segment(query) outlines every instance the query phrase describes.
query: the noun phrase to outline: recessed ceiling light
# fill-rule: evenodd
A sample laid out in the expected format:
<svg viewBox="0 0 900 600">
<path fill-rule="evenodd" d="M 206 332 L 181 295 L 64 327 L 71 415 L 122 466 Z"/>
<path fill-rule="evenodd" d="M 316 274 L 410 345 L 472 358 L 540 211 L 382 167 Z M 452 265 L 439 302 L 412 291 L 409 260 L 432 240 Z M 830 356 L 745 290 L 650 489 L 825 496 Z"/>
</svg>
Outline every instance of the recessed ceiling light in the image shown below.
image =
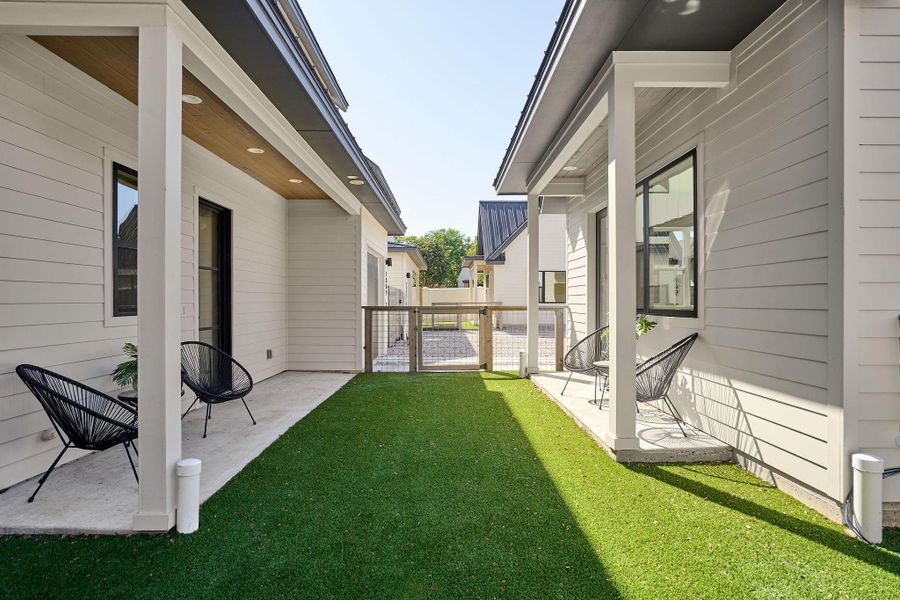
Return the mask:
<svg viewBox="0 0 900 600">
<path fill-rule="evenodd" d="M 366 183 L 362 180 L 358 179 L 353 179 L 348 182 L 352 185 L 360 186 L 365 184 Z"/>
<path fill-rule="evenodd" d="M 563 171 L 573 171 L 577 170 L 577 167 L 573 165 L 567 165 L 562 168 Z"/>
<path fill-rule="evenodd" d="M 298 184 L 303 182 L 303 180 L 295 178 L 292 178 L 288 180 L 291 184 L 292 183 Z"/>
<path fill-rule="evenodd" d="M 348 175 L 347 178 L 349 180 L 354 180 L 358 179 L 358 176 L 354 175 Z"/>
<path fill-rule="evenodd" d="M 254 154 L 262 154 L 266 151 L 264 149 L 256 147 L 251 147 L 246 149 L 248 152 Z"/>
<path fill-rule="evenodd" d="M 197 105 L 203 102 L 202 98 L 194 95 L 188 94 L 182 94 L 182 101 L 187 104 Z"/>
</svg>

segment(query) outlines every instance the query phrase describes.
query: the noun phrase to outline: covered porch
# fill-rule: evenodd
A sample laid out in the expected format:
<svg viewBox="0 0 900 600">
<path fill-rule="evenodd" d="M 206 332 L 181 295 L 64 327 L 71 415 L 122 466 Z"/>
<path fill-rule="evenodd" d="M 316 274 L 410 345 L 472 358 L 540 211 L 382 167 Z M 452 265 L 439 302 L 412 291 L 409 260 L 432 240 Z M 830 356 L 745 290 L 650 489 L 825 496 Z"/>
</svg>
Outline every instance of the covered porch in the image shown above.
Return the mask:
<svg viewBox="0 0 900 600">
<path fill-rule="evenodd" d="M 252 57 L 235 55 L 235 42 L 210 4 L 160 1 L 93 4 L 73 2 L 11 3 L 0 8 L 4 118 L 19 118 L 42 135 L 7 134 L 22 147 L 21 169 L 35 173 L 18 181 L 15 209 L 31 216 L 29 236 L 36 240 L 15 258 L 53 263 L 41 283 L 60 292 L 55 298 L 15 280 L 10 297 L 24 306 L 55 301 L 52 310 L 30 311 L 19 338 L 5 339 L 2 370 L 5 394 L 14 398 L 7 441 L 18 447 L 9 459 L 0 519 L 2 531 L 167 531 L 175 524 L 176 461 L 193 456 L 203 460 L 202 495 L 205 499 L 290 426 L 349 379 L 347 375 L 276 375 L 288 369 L 357 371 L 362 359 L 352 336 L 346 354 L 312 366 L 296 358 L 315 333 L 289 323 L 289 306 L 296 306 L 291 316 L 308 314 L 304 287 L 289 285 L 290 277 L 303 281 L 309 250 L 302 226 L 311 224 L 343 242 L 341 260 L 357 265 L 361 234 L 368 231 L 383 241 L 386 229 L 402 234 L 402 220 L 375 165 L 364 157 L 307 62 L 292 46 L 299 21 L 288 28 L 278 6 L 238 2 L 228 8 L 256 21 Z M 16 364 L 34 363 L 114 396 L 119 391 L 109 378 L 124 341 L 136 341 L 139 347 L 138 486 L 119 447 L 57 467 L 32 505 L 24 502 L 36 482 L 23 479 L 46 469 L 61 444 L 39 406 L 14 374 Z M 190 401 L 181 397 L 180 342 L 199 339 L 212 343 L 241 362 L 259 384 L 247 399 L 259 425 L 251 428 L 241 404 L 215 406 L 210 437 L 199 440 L 200 412 L 179 419 Z M 203 247 L 201 208 L 207 201 L 229 215 L 212 245 Z M 357 268 L 334 285 L 355 292 L 366 287 Z M 358 317 L 358 295 L 342 300 L 350 330 Z M 227 320 L 230 339 L 210 336 Z M 272 81 L 289 88 L 290 102 L 286 105 Z M 24 337 L 41 327 L 40 343 Z M 283 73 L 262 73 L 266 67 L 283 69 Z M 60 158 L 52 164 L 41 153 Z"/>
<path fill-rule="evenodd" d="M 567 386 L 568 373 L 558 372 L 545 372 L 531 375 L 532 382 L 566 412 L 573 419 L 618 462 L 635 462 L 650 463 L 729 462 L 735 460 L 731 446 L 686 423 L 682 424 L 684 435 L 671 414 L 660 403 L 642 404 L 634 419 L 636 447 L 613 452 L 607 443 L 610 426 L 609 393 L 605 394 L 601 406 L 594 404 L 595 384 L 592 376 L 575 373 Z"/>
<path fill-rule="evenodd" d="M 533 380 L 620 460 L 731 460 L 729 446 L 688 425 L 684 436 L 673 419 L 643 403 L 638 413 L 636 397 L 636 366 L 648 353 L 639 351 L 635 335 L 635 316 L 648 313 L 651 304 L 649 284 L 634 286 L 638 274 L 664 269 L 679 270 L 678 291 L 667 300 L 673 310 L 659 320 L 675 317 L 687 329 L 702 330 L 702 315 L 691 295 L 702 289 L 702 255 L 696 255 L 696 241 L 704 238 L 703 224 L 684 224 L 678 210 L 653 232 L 663 242 L 648 242 L 649 194 L 657 190 L 639 179 L 636 160 L 636 124 L 641 117 L 650 113 L 674 90 L 685 88 L 725 88 L 732 79 L 731 53 L 726 51 L 654 52 L 614 51 L 527 179 L 528 201 L 528 368 Z M 592 187 L 586 238 L 569 243 L 583 244 L 585 256 L 583 309 L 572 345 L 604 325 L 608 325 L 609 404 L 602 409 L 586 402 L 593 397 L 592 385 L 575 377 L 568 396 L 559 395 L 568 373 L 542 374 L 536 364 L 539 273 L 539 213 L 542 200 L 549 198 L 565 198 L 567 202 L 582 202 L 588 194 Z M 689 169 L 678 167 L 681 179 L 694 177 L 692 214 L 702 213 L 697 204 L 697 171 L 704 161 L 694 158 Z M 659 186 L 664 194 L 683 204 L 686 199 L 670 193 L 670 180 Z M 604 223 L 603 254 L 600 258 L 599 225 L 601 215 Z M 683 151 L 696 157 L 696 139 Z M 659 254 L 658 263 L 650 263 L 651 249 Z M 606 182 L 597 183 L 600 170 Z"/>
<path fill-rule="evenodd" d="M 3 492 L 0 498 L 0 534 L 125 534 L 133 532 L 133 518 L 138 505 L 138 490 L 125 454 L 119 446 L 106 451 L 87 455 L 56 468 L 33 504 L 26 501 L 37 485 L 37 477 L 19 483 Z M 337 373 L 305 373 L 287 372 L 271 378 L 257 385 L 248 400 L 258 424 L 253 427 L 243 406 L 235 402 L 215 406 L 207 438 L 203 440 L 204 411 L 191 411 L 181 423 L 181 443 L 182 455 L 202 460 L 200 502 L 204 502 L 286 431 L 350 380 L 353 375 Z"/>
</svg>

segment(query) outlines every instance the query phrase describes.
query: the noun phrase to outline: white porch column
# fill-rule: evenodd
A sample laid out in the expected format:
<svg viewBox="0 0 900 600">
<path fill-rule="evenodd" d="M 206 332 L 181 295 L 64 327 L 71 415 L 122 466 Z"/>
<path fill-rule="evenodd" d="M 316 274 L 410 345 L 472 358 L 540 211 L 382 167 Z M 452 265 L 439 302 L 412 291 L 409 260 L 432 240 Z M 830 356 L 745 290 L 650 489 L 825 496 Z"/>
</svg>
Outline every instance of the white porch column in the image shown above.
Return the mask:
<svg viewBox="0 0 900 600">
<path fill-rule="evenodd" d="M 608 148 L 609 284 L 610 317 L 609 322 L 610 387 L 610 418 L 606 442 L 613 450 L 638 448 L 635 421 L 635 375 L 636 341 L 634 323 L 636 311 L 635 192 L 635 103 L 634 82 L 617 69 L 613 75 L 609 93 L 608 131 Z"/>
<path fill-rule="evenodd" d="M 182 41 L 171 25 L 139 27 L 138 165 L 139 169 L 138 258 L 138 323 L 140 408 L 138 413 L 140 465 L 139 508 L 134 520 L 135 530 L 162 531 L 170 529 L 175 522 L 175 462 L 181 458 L 180 385 L 181 266 L 180 262 L 182 133 L 181 129 Z"/>
<path fill-rule="evenodd" d="M 539 345 L 538 331 L 539 323 L 539 313 L 538 309 L 539 297 L 539 205 L 540 197 L 536 194 L 528 194 L 527 201 L 527 291 L 526 297 L 527 313 L 527 367 L 529 373 L 538 373 Z"/>
</svg>

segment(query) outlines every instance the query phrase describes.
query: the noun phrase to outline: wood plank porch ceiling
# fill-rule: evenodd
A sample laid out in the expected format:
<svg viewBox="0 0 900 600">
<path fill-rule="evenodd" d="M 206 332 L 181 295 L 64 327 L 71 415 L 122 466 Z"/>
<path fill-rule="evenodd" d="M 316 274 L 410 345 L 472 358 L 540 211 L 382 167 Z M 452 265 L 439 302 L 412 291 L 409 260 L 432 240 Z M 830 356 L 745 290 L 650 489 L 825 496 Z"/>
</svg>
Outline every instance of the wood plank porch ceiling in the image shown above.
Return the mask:
<svg viewBox="0 0 900 600">
<path fill-rule="evenodd" d="M 197 96 L 204 101 L 200 104 L 182 103 L 182 126 L 184 135 L 287 199 L 323 199 L 329 197 L 305 175 L 191 73 L 183 69 L 183 93 Z M 138 97 L 138 37 L 74 36 L 32 36 L 33 40 L 136 105 Z M 251 154 L 247 148 L 263 148 L 264 154 Z M 291 183 L 289 179 L 299 179 L 303 183 Z"/>
</svg>

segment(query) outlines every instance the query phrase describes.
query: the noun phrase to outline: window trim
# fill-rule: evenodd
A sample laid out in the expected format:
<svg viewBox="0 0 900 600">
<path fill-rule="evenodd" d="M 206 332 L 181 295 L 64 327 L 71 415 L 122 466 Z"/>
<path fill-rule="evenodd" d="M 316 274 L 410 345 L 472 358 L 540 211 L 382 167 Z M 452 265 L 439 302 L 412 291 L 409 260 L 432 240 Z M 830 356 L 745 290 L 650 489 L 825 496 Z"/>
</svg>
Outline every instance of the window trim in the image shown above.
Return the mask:
<svg viewBox="0 0 900 600">
<path fill-rule="evenodd" d="M 114 163 L 137 172 L 137 158 L 106 145 L 103 149 L 103 267 L 104 274 L 103 287 L 104 327 L 137 326 L 137 316 L 116 316 L 113 311 L 114 293 L 113 238 L 115 217 L 113 212 L 114 204 L 113 198 L 114 190 Z"/>
<path fill-rule="evenodd" d="M 652 316 L 699 319 L 699 305 L 701 293 L 699 274 L 700 250 L 700 233 L 698 213 L 698 150 L 696 146 L 656 169 L 647 176 L 636 183 L 636 188 L 641 187 L 643 199 L 642 207 L 643 211 L 642 229 L 643 239 L 643 299 L 643 309 L 639 309 L 637 313 Z M 650 293 L 649 244 L 650 237 L 649 232 L 649 182 L 655 177 L 686 159 L 691 157 L 693 173 L 693 218 L 694 238 L 693 279 L 695 287 L 692 311 L 657 309 L 652 309 L 649 300 Z"/>
<path fill-rule="evenodd" d="M 566 270 L 540 270 L 538 282 L 539 283 L 538 296 L 538 300 L 539 304 L 543 304 L 566 305 L 568 298 L 568 278 Z M 545 275 L 548 273 L 563 273 L 565 278 L 566 294 L 567 300 L 562 302 L 549 302 L 545 300 Z"/>
</svg>

